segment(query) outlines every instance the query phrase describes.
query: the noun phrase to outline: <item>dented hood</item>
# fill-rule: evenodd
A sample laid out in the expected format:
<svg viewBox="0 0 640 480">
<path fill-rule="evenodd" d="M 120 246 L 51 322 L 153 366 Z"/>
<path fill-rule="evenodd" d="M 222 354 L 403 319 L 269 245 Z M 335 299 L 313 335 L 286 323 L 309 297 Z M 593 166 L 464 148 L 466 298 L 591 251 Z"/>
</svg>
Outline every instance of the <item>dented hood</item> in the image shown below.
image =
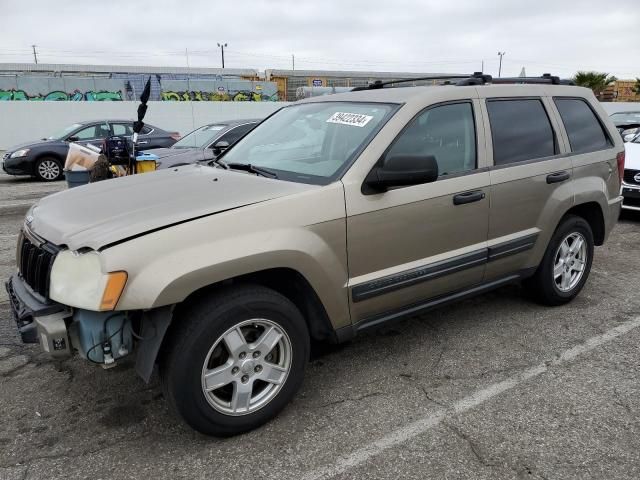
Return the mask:
<svg viewBox="0 0 640 480">
<path fill-rule="evenodd" d="M 179 223 L 315 188 L 316 186 L 271 179 L 241 172 L 197 165 L 191 165 L 172 169 L 109 180 L 67 190 L 43 198 L 27 217 L 27 222 L 34 233 L 56 245 L 64 245 L 73 250 L 88 247 L 96 250 L 122 240 Z"/>
</svg>

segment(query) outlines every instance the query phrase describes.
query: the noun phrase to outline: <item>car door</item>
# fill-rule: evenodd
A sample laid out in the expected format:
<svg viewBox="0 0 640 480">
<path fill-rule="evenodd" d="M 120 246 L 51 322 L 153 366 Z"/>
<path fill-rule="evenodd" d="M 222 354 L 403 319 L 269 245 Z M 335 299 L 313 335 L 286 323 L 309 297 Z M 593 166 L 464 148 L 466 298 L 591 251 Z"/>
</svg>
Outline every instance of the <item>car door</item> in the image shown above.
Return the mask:
<svg viewBox="0 0 640 480">
<path fill-rule="evenodd" d="M 71 134 L 68 138 L 70 140 L 83 145 L 91 144 L 101 148 L 103 140 L 110 136 L 111 132 L 108 122 L 103 122 L 90 125 L 86 125 Z"/>
<path fill-rule="evenodd" d="M 573 189 L 571 179 L 573 171 L 571 159 L 566 155 L 566 146 L 560 137 L 558 123 L 549 99 L 544 96 L 525 96 L 515 87 L 505 87 L 508 96 L 491 96 L 491 92 L 484 92 L 483 113 L 486 117 L 488 149 L 493 160 L 490 172 L 491 180 L 491 208 L 489 220 L 489 256 L 485 276 L 485 282 L 511 274 L 523 274 L 533 273 L 562 214 L 570 208 L 573 202 Z"/>
<path fill-rule="evenodd" d="M 344 180 L 347 212 L 347 244 L 349 271 L 349 291 L 352 321 L 362 328 L 388 319 L 424 305 L 431 300 L 450 292 L 459 291 L 481 282 L 484 273 L 489 209 L 489 174 L 484 165 L 484 133 L 477 102 L 470 98 L 433 105 L 420 112 L 407 124 L 383 155 L 433 155 L 438 163 L 439 178 L 433 183 L 396 188 L 383 193 L 368 193 L 362 184 Z"/>
<path fill-rule="evenodd" d="M 231 128 L 215 139 L 209 147 L 205 150 L 204 154 L 207 159 L 212 158 L 216 156 L 214 152 L 215 146 L 218 142 L 227 142 L 229 146 L 233 145 L 235 143 L 247 133 L 255 127 L 258 123 L 246 123 Z"/>
</svg>

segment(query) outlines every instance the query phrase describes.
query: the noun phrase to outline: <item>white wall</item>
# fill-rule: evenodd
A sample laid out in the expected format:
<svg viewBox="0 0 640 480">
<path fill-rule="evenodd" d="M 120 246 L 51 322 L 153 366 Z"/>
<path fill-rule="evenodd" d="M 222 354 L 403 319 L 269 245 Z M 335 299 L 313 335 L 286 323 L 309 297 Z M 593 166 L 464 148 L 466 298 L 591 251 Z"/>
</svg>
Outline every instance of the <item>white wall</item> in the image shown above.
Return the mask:
<svg viewBox="0 0 640 480">
<path fill-rule="evenodd" d="M 47 137 L 66 126 L 79 121 L 101 119 L 136 119 L 139 102 L 9 102 L 0 102 L 0 151 L 17 144 Z M 287 103 L 281 102 L 149 102 L 145 122 L 170 131 L 177 131 L 184 135 L 198 126 L 222 120 L 253 118 L 263 118 Z"/>
<path fill-rule="evenodd" d="M 101 119 L 136 119 L 138 102 L 12 102 L 0 102 L 0 151 L 5 150 L 14 145 L 46 137 L 58 130 L 77 121 Z M 184 135 L 198 126 L 216 121 L 245 118 L 263 118 L 287 103 L 281 102 L 150 102 L 145 121 L 151 124 L 170 131 L 177 131 Z M 640 110 L 640 103 L 606 102 L 601 104 L 609 114 L 620 111 Z"/>
</svg>

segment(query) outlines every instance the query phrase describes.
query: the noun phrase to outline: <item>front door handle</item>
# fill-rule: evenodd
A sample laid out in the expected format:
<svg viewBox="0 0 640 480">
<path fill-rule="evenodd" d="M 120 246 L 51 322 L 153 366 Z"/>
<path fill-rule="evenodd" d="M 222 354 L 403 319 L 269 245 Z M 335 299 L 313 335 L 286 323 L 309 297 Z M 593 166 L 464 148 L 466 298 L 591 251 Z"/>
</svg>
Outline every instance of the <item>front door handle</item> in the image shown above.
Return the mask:
<svg viewBox="0 0 640 480">
<path fill-rule="evenodd" d="M 559 171 L 561 172 L 557 172 L 547 175 L 546 180 L 547 184 L 557 183 L 562 182 L 570 178 L 570 176 L 569 172 L 565 171 Z"/>
<path fill-rule="evenodd" d="M 468 204 L 474 202 L 479 201 L 485 198 L 485 193 L 481 190 L 475 190 L 477 191 L 472 191 L 458 194 L 453 197 L 453 201 L 454 205 Z"/>
</svg>

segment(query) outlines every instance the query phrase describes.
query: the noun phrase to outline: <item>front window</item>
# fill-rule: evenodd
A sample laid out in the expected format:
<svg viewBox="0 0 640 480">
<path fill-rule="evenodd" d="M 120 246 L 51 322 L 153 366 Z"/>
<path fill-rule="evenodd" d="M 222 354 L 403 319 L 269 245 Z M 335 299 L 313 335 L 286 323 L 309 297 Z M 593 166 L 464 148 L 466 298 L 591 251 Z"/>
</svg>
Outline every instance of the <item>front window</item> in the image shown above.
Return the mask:
<svg viewBox="0 0 640 480">
<path fill-rule="evenodd" d="M 206 148 L 215 138 L 219 136 L 221 131 L 226 128 L 226 125 L 205 125 L 191 132 L 183 137 L 177 142 L 173 146 L 172 148 Z"/>
<path fill-rule="evenodd" d="M 368 142 L 394 111 L 394 105 L 384 104 L 345 102 L 320 102 L 289 106 L 284 108 L 262 123 L 240 141 L 221 158 L 225 163 L 249 164 L 274 171 L 281 179 L 308 183 L 325 184 L 336 178 L 349 166 L 350 162 Z"/>
</svg>

